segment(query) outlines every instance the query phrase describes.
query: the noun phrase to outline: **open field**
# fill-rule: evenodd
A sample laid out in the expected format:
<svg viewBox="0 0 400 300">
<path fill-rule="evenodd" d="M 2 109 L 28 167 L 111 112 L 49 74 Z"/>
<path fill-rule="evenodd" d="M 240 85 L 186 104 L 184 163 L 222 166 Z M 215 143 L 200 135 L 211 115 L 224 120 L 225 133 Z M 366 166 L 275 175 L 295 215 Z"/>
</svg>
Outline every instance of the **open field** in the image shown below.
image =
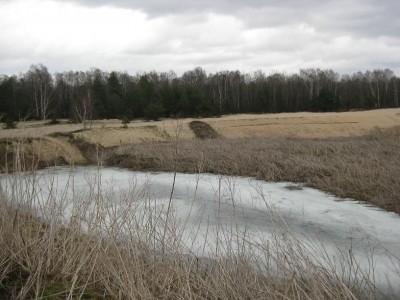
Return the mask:
<svg viewBox="0 0 400 300">
<path fill-rule="evenodd" d="M 229 138 L 256 137 L 278 137 L 320 138 L 358 136 L 366 134 L 372 129 L 377 127 L 383 129 L 398 125 L 400 125 L 400 109 L 383 109 L 379 110 L 336 113 L 312 113 L 308 112 L 252 115 L 230 115 L 219 118 L 205 118 L 201 120 L 214 128 L 222 137 Z M 191 140 L 195 137 L 188 124 L 195 119 L 188 118 L 177 121 L 168 119 L 155 122 L 138 121 L 132 121 L 127 128 L 122 128 L 121 120 L 95 120 L 89 130 L 74 134 L 92 143 L 98 143 L 105 147 L 119 146 L 135 143 L 142 143 L 158 141 L 172 141 L 176 135 L 177 122 L 181 128 L 179 134 L 180 140 Z M 42 122 L 34 121 L 19 123 L 17 129 L 7 130 L 0 129 L 0 139 L 9 138 L 37 138 L 57 132 L 66 133 L 82 130 L 82 124 L 70 124 L 65 121 L 61 124 L 44 127 Z"/>
<path fill-rule="evenodd" d="M 224 136 L 231 138 L 273 136 L 307 138 L 316 138 L 339 137 L 358 136 L 366 134 L 375 127 L 384 128 L 400 125 L 400 109 L 386 109 L 382 110 L 363 111 L 336 113 L 311 113 L 307 112 L 293 113 L 285 113 L 270 115 L 250 115 L 228 116 L 219 120 L 208 120 L 208 123 Z"/>
</svg>

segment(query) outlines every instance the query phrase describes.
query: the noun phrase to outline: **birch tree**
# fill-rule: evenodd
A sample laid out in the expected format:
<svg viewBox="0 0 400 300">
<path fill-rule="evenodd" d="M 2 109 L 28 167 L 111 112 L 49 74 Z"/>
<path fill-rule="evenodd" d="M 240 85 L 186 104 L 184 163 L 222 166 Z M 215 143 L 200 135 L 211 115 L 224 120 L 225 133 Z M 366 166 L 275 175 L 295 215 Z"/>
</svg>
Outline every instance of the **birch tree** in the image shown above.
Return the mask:
<svg viewBox="0 0 400 300">
<path fill-rule="evenodd" d="M 50 103 L 53 99 L 53 80 L 51 75 L 43 64 L 39 64 L 37 65 L 31 65 L 30 69 L 26 75 L 32 87 L 33 97 L 34 102 L 35 114 L 36 118 L 44 120 L 48 117 L 48 112 Z"/>
</svg>

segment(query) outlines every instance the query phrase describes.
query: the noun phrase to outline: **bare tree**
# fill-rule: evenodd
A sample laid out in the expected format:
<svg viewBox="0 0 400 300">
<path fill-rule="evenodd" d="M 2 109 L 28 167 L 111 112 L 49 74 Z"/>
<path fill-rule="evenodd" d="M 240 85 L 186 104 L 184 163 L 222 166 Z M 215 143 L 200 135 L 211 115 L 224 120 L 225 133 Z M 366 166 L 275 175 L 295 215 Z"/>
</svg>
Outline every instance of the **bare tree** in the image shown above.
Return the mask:
<svg viewBox="0 0 400 300">
<path fill-rule="evenodd" d="M 366 79 L 369 84 L 370 90 L 372 95 L 376 101 L 376 107 L 380 109 L 383 100 L 388 92 L 390 80 L 394 77 L 393 71 L 389 69 L 377 69 L 372 71 L 373 72 L 368 71 L 364 74 Z"/>
<path fill-rule="evenodd" d="M 395 107 L 399 107 L 399 103 L 398 88 L 398 83 L 400 83 L 400 79 L 399 81 L 396 77 L 392 78 L 393 86 L 393 100 Z"/>
<path fill-rule="evenodd" d="M 83 125 L 83 129 L 87 129 L 88 125 L 90 127 L 92 123 L 93 113 L 93 104 L 90 86 L 87 83 L 84 87 L 84 91 L 82 96 L 78 98 L 74 106 L 74 110 L 75 118 Z"/>
<path fill-rule="evenodd" d="M 160 82 L 164 85 L 167 85 L 172 86 L 173 82 L 177 79 L 177 76 L 175 72 L 171 70 L 167 72 L 162 72 L 159 77 L 160 78 Z"/>
<path fill-rule="evenodd" d="M 207 78 L 206 72 L 200 67 L 196 67 L 195 69 L 188 71 L 187 71 L 182 75 L 181 79 L 184 85 L 193 87 L 194 88 L 201 88 L 205 85 Z"/>
<path fill-rule="evenodd" d="M 229 74 L 230 87 L 232 96 L 233 106 L 234 110 L 236 111 L 240 111 L 240 100 L 241 80 L 241 73 L 237 70 L 235 71 L 231 71 Z"/>
<path fill-rule="evenodd" d="M 26 75 L 29 81 L 31 82 L 33 90 L 33 94 L 35 105 L 35 113 L 36 117 L 43 120 L 47 118 L 48 114 L 49 105 L 53 99 L 53 80 L 51 75 L 43 64 L 37 65 L 31 65 L 30 69 Z"/>
<path fill-rule="evenodd" d="M 218 107 L 218 111 L 221 115 L 223 108 L 224 104 L 229 101 L 228 89 L 229 73 L 228 71 L 222 71 L 217 73 L 211 77 L 211 81 L 213 86 L 213 94 L 214 104 Z"/>
</svg>

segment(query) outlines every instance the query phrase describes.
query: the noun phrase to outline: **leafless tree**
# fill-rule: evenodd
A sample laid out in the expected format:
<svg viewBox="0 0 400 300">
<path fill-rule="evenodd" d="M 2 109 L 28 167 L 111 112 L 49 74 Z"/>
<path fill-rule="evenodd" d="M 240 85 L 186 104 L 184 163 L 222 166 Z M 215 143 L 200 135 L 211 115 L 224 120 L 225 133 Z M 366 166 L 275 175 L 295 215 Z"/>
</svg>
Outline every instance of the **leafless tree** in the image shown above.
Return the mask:
<svg viewBox="0 0 400 300">
<path fill-rule="evenodd" d="M 213 95 L 214 103 L 218 108 L 219 113 L 222 113 L 223 107 L 225 103 L 229 101 L 228 87 L 229 79 L 229 72 L 227 71 L 222 71 L 217 73 L 210 78 L 212 78 L 211 80 L 213 88 Z"/>
<path fill-rule="evenodd" d="M 205 85 L 207 78 L 206 72 L 201 67 L 197 67 L 193 70 L 187 71 L 182 75 L 181 79 L 183 84 L 187 86 L 190 86 L 194 88 L 201 88 Z"/>
<path fill-rule="evenodd" d="M 399 107 L 399 97 L 398 93 L 400 80 L 396 78 L 392 78 L 393 86 L 393 102 L 395 107 Z"/>
<path fill-rule="evenodd" d="M 87 129 L 88 125 L 90 127 L 92 123 L 93 109 L 93 105 L 92 100 L 91 93 L 89 88 L 87 88 L 84 96 L 79 99 L 81 100 L 77 102 L 74 107 L 74 111 L 76 119 L 83 125 L 83 129 Z"/>
<path fill-rule="evenodd" d="M 31 65 L 30 69 L 27 73 L 26 76 L 32 85 L 33 91 L 33 96 L 35 104 L 35 113 L 36 117 L 45 120 L 48 116 L 48 112 L 49 106 L 53 98 L 53 80 L 51 75 L 43 64 L 39 64 L 37 65 Z"/>
<path fill-rule="evenodd" d="M 392 70 L 388 69 L 376 69 L 371 72 L 369 71 L 366 72 L 365 77 L 367 81 L 369 84 L 370 90 L 372 95 L 376 101 L 376 107 L 379 108 L 381 107 L 382 98 L 387 94 L 389 86 L 390 81 L 394 76 L 394 74 Z"/>
</svg>

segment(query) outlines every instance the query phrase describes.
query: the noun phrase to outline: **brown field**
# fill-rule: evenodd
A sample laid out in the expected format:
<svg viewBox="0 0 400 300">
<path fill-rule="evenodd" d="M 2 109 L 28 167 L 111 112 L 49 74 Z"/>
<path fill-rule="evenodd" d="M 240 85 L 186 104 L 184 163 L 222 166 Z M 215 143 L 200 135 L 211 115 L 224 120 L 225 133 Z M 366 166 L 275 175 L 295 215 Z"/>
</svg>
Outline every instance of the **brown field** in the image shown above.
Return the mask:
<svg viewBox="0 0 400 300">
<path fill-rule="evenodd" d="M 253 115 L 245 114 L 224 116 L 219 118 L 206 118 L 200 119 L 213 127 L 222 137 L 229 138 L 256 137 L 279 137 L 320 138 L 358 136 L 366 134 L 373 128 L 385 129 L 393 126 L 400 125 L 400 108 L 395 109 L 389 109 L 336 113 L 313 113 L 309 112 Z M 179 140 L 191 140 L 195 137 L 188 124 L 195 119 L 188 118 L 179 120 L 166 119 L 155 122 L 148 122 L 139 120 L 130 122 L 127 128 L 122 128 L 121 120 L 95 120 L 89 130 L 73 134 L 92 143 L 98 143 L 104 147 L 108 147 L 139 143 L 143 143 L 159 141 L 172 141 L 179 130 Z M 31 121 L 18 124 L 18 128 L 11 130 L 0 129 L 0 139 L 9 138 L 39 138 L 57 132 L 65 133 L 77 131 L 83 128 L 81 124 L 70 124 L 65 121 L 61 124 L 49 126 L 43 126 L 43 122 Z"/>
<path fill-rule="evenodd" d="M 247 137 L 274 136 L 308 138 L 317 138 L 338 137 L 357 136 L 366 134 L 372 129 L 377 127 L 382 129 L 398 125 L 400 125 L 400 109 L 386 109 L 380 110 L 334 113 L 311 113 L 307 112 L 293 113 L 287 113 L 263 115 L 246 115 L 230 116 L 224 117 L 219 120 L 212 119 L 206 121 L 212 126 L 222 135 L 230 138 Z"/>
</svg>

